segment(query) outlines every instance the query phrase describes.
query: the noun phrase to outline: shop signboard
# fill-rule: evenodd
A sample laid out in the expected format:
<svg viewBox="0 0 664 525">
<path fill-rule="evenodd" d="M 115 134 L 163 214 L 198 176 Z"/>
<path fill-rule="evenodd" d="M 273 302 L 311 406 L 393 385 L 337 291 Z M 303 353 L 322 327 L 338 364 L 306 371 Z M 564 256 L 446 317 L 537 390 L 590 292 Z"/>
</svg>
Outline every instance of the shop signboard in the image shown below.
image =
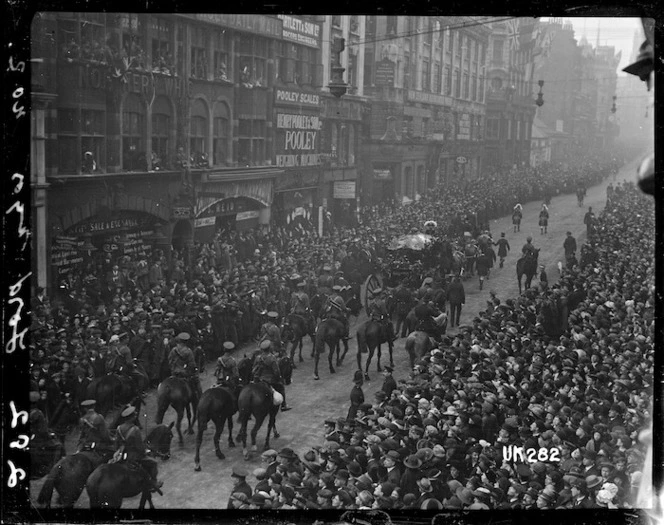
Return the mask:
<svg viewBox="0 0 664 525">
<path fill-rule="evenodd" d="M 220 200 L 208 207 L 204 209 L 198 214 L 197 219 L 203 218 L 218 217 L 233 215 L 257 207 L 257 203 L 254 201 L 245 197 L 239 197 Z"/>
<path fill-rule="evenodd" d="M 72 235 L 77 235 L 92 234 L 93 236 L 110 234 L 123 231 L 133 231 L 151 227 L 159 219 L 147 213 L 127 210 L 123 210 L 112 214 L 108 217 L 93 216 L 79 223 L 68 229 L 66 233 Z"/>
<path fill-rule="evenodd" d="M 54 239 L 51 251 L 51 264 L 56 270 L 58 276 L 66 275 L 74 266 L 82 263 L 84 252 L 79 249 L 85 242 L 81 239 L 70 236 L 58 236 Z"/>
<path fill-rule="evenodd" d="M 374 179 L 385 180 L 391 179 L 392 175 L 391 170 L 387 169 L 375 169 L 373 170 L 374 174 Z"/>
<path fill-rule="evenodd" d="M 395 74 L 395 63 L 390 60 L 386 58 L 376 63 L 375 73 L 374 78 L 374 82 L 376 86 L 394 86 Z"/>
<path fill-rule="evenodd" d="M 202 217 L 204 218 L 199 218 L 195 219 L 194 224 L 194 228 L 199 228 L 209 226 L 214 226 L 216 222 L 216 217 Z"/>
<path fill-rule="evenodd" d="M 333 188 L 333 198 L 338 199 L 356 199 L 356 181 L 335 181 Z"/>
<path fill-rule="evenodd" d="M 319 95 L 291 89 L 287 90 L 277 89 L 275 94 L 276 120 L 275 149 L 276 153 L 275 166 L 295 168 L 320 165 L 319 144 L 319 138 L 322 125 L 320 114 L 320 100 Z"/>
<path fill-rule="evenodd" d="M 259 211 L 257 210 L 251 210 L 253 211 L 249 211 L 238 213 L 236 216 L 236 220 L 239 221 L 244 220 L 255 219 L 259 218 Z"/>
<path fill-rule="evenodd" d="M 304 20 L 300 17 L 288 15 L 279 15 L 276 17 L 282 20 L 283 26 L 282 39 L 318 49 L 320 40 L 321 28 L 320 24 L 313 22 Z"/>
</svg>

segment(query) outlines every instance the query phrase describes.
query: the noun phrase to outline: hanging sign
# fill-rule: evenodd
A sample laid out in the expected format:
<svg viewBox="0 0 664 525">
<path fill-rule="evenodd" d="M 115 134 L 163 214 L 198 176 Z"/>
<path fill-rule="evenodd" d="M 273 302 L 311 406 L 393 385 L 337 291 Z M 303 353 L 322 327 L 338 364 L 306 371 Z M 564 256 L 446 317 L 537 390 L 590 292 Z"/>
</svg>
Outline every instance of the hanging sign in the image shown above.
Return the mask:
<svg viewBox="0 0 664 525">
<path fill-rule="evenodd" d="M 335 181 L 333 189 L 333 198 L 338 199 L 356 199 L 356 181 Z"/>
</svg>

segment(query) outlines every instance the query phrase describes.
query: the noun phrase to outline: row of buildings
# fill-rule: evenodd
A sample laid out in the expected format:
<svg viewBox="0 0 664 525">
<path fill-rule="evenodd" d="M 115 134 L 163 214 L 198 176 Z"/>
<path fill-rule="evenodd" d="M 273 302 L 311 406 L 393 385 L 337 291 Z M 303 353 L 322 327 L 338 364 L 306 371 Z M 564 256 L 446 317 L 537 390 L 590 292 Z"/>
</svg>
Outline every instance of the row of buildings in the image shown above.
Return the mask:
<svg viewBox="0 0 664 525">
<path fill-rule="evenodd" d="M 361 207 L 389 199 L 410 202 L 441 181 L 468 180 L 530 161 L 538 74 L 534 62 L 548 44 L 541 24 L 536 18 L 394 16 L 65 13 L 38 13 L 32 24 L 32 160 L 34 272 L 40 285 L 55 286 L 87 257 L 110 262 L 129 254 L 148 257 L 153 249 L 188 248 L 194 241 L 209 242 L 220 228 L 243 229 L 270 224 L 290 227 L 304 220 L 320 223 L 328 211 L 335 222 L 352 222 Z M 328 89 L 337 59 L 344 71 L 347 93 L 338 99 Z"/>
</svg>

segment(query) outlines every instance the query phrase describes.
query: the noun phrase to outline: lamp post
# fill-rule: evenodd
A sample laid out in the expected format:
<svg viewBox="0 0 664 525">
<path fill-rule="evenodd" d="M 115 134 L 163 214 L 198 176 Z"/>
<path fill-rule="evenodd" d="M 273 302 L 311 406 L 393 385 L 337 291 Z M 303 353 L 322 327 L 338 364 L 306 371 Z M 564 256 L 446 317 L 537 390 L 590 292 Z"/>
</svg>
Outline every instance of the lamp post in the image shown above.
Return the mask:
<svg viewBox="0 0 664 525">
<path fill-rule="evenodd" d="M 544 82 L 543 80 L 539 80 L 538 83 L 540 89 L 539 90 L 535 103 L 538 107 L 542 107 L 544 103 L 542 88 L 543 88 Z"/>
</svg>

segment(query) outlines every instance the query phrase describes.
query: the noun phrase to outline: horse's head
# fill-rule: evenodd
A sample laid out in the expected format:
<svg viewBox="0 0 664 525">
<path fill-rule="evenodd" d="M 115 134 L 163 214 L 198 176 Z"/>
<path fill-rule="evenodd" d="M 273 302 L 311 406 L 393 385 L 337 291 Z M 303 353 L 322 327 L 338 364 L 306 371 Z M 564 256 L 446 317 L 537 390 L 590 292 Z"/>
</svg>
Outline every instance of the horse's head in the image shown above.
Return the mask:
<svg viewBox="0 0 664 525">
<path fill-rule="evenodd" d="M 170 447 L 173 436 L 172 430 L 174 426 L 174 422 L 171 422 L 169 426 L 163 425 L 159 425 L 152 430 L 148 436 L 147 441 L 148 446 L 150 447 L 154 455 L 168 461 L 170 457 Z"/>
</svg>

